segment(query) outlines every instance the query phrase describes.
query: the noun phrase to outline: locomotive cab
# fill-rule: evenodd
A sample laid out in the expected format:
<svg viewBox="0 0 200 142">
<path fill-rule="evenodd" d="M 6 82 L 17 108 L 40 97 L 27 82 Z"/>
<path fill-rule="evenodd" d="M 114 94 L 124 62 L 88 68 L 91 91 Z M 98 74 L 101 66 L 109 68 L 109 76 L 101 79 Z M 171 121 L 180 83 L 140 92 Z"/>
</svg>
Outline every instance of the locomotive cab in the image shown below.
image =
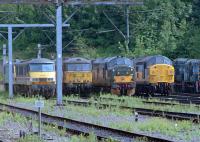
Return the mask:
<svg viewBox="0 0 200 142">
<path fill-rule="evenodd" d="M 134 69 L 132 61 L 130 59 L 123 57 L 119 57 L 112 59 L 108 64 L 108 69 L 112 72 L 111 75 L 111 81 L 112 79 L 111 85 L 111 92 L 115 94 L 122 95 L 134 95 L 135 93 L 135 79 L 134 81 L 135 73 L 135 69 Z"/>
<path fill-rule="evenodd" d="M 135 63 L 136 71 L 136 84 L 137 82 L 136 90 L 137 94 L 142 94 L 153 95 L 156 93 L 163 94 L 167 95 L 172 92 L 172 86 L 174 82 L 174 68 L 172 65 L 172 61 L 168 58 L 164 56 L 158 55 L 154 56 L 149 56 L 136 59 L 135 58 L 133 62 Z"/>
<path fill-rule="evenodd" d="M 44 58 L 39 58 L 30 60 L 26 61 L 23 61 L 16 63 L 15 64 L 16 77 L 15 78 L 14 92 L 19 92 L 26 95 L 41 95 L 47 98 L 48 98 L 55 95 L 56 86 L 55 88 L 56 82 L 55 63 L 54 61 Z"/>
<path fill-rule="evenodd" d="M 90 60 L 82 58 L 70 58 L 68 59 L 64 59 L 63 65 L 64 73 L 63 79 L 64 85 L 64 89 L 68 94 L 75 93 L 82 94 L 86 93 L 90 93 L 90 92 L 92 85 L 92 65 Z"/>
<path fill-rule="evenodd" d="M 93 80 L 94 90 L 97 92 L 101 91 L 108 92 L 117 95 L 128 95 L 130 96 L 135 94 L 135 85 L 136 87 L 135 80 L 135 69 L 132 62 L 129 58 L 124 57 L 120 57 L 114 56 L 116 57 L 101 58 L 97 59 L 92 62 L 93 68 L 92 70 L 93 74 Z"/>
<path fill-rule="evenodd" d="M 53 63 L 33 63 L 35 64 L 30 64 L 29 67 L 30 68 L 29 75 L 31 79 L 32 84 L 38 85 L 42 85 L 55 84 L 56 80 L 55 75 L 55 64 Z"/>
</svg>

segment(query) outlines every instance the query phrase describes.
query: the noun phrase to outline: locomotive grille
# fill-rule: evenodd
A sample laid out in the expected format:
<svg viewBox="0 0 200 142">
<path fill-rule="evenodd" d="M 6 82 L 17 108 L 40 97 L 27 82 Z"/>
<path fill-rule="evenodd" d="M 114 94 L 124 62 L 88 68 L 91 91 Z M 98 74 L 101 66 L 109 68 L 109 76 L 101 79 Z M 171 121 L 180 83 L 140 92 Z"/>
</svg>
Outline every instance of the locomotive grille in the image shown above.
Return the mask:
<svg viewBox="0 0 200 142">
<path fill-rule="evenodd" d="M 47 78 L 39 78 L 39 81 L 42 82 L 46 82 L 47 80 Z"/>
<path fill-rule="evenodd" d="M 41 82 L 45 82 L 48 81 L 48 78 L 39 78 L 40 83 Z"/>
</svg>

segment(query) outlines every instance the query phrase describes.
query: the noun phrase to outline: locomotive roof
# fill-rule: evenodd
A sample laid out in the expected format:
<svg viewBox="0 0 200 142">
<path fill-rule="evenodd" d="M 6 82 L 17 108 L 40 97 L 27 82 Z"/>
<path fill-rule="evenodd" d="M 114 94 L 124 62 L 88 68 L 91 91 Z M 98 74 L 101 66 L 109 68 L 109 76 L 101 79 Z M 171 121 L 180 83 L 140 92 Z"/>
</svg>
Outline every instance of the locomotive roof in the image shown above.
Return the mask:
<svg viewBox="0 0 200 142">
<path fill-rule="evenodd" d="M 15 63 L 18 64 L 32 64 L 45 63 L 55 63 L 55 61 L 45 58 L 33 58 L 35 59 L 21 61 Z"/>
<path fill-rule="evenodd" d="M 93 62 L 94 63 L 98 63 L 96 64 L 101 63 L 105 63 L 105 58 L 96 58 L 98 59 L 94 59 Z"/>
<path fill-rule="evenodd" d="M 170 59 L 164 56 L 160 55 L 156 55 L 152 56 L 149 56 L 137 58 L 133 60 L 135 64 L 136 63 L 142 62 L 140 63 L 145 62 L 151 62 L 149 61 L 153 59 L 156 58 L 154 59 L 159 58 L 163 58 L 163 59 L 171 61 Z"/>
<path fill-rule="evenodd" d="M 100 58 L 95 59 L 95 60 L 92 62 L 97 64 L 100 63 L 106 63 L 112 61 L 113 59 L 120 58 L 125 58 L 127 57 L 115 56 L 114 57 Z"/>
<path fill-rule="evenodd" d="M 96 64 L 100 63 L 104 63 L 108 62 L 112 59 L 116 57 L 108 57 L 106 58 L 98 58 L 93 61 L 93 63 L 97 63 Z"/>
<path fill-rule="evenodd" d="M 198 59 L 189 59 L 186 63 L 186 64 L 193 63 L 200 63 L 200 60 Z"/>
<path fill-rule="evenodd" d="M 178 58 L 174 60 L 174 63 L 185 63 L 190 59 L 186 58 Z"/>
<path fill-rule="evenodd" d="M 64 58 L 63 63 L 91 63 L 91 60 L 85 58 L 79 57 L 75 57 L 73 58 Z"/>
<path fill-rule="evenodd" d="M 189 59 L 187 58 L 177 58 L 173 61 L 178 61 L 185 62 Z"/>
</svg>

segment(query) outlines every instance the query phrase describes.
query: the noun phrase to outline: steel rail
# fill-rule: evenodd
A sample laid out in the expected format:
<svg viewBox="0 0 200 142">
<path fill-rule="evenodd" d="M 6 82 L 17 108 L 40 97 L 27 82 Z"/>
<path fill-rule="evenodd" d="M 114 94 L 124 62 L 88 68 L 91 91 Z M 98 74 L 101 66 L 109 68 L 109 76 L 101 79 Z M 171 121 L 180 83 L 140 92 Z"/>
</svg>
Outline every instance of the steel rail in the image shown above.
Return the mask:
<svg viewBox="0 0 200 142">
<path fill-rule="evenodd" d="M 151 97 L 143 97 L 148 100 L 149 99 L 154 98 L 162 101 L 166 101 L 166 103 L 169 103 L 169 101 L 172 101 L 183 104 L 194 104 L 199 105 L 200 103 L 200 95 L 198 99 L 198 96 L 191 96 L 193 97 L 187 96 L 181 96 L 183 97 L 176 96 L 172 95 L 174 96 L 154 96 L 150 98 Z M 112 98 L 100 98 L 100 99 L 115 100 L 121 101 L 124 102 L 125 100 L 126 99 L 117 98 L 119 99 L 114 98 L 116 99 Z M 141 97 L 136 96 L 139 98 Z M 164 102 L 163 103 L 164 105 Z"/>
<path fill-rule="evenodd" d="M 151 97 L 154 98 L 165 101 L 174 101 L 184 104 L 200 104 L 200 95 L 188 94 L 182 93 L 182 94 L 165 96 L 155 96 Z"/>
<path fill-rule="evenodd" d="M 136 112 L 139 114 L 151 116 L 155 116 L 162 117 L 169 119 L 178 120 L 189 120 L 195 123 L 200 123 L 200 114 L 191 113 L 175 112 L 166 111 L 150 109 L 142 108 L 137 108 L 125 106 L 120 106 L 109 104 L 104 103 L 90 102 L 83 101 L 71 100 L 63 100 L 66 102 L 70 104 L 85 105 L 93 105 L 91 104 L 101 107 L 119 107 L 120 109 L 124 109 L 131 110 L 133 113 Z"/>
<path fill-rule="evenodd" d="M 194 104 L 199 105 L 200 104 L 200 100 L 198 99 L 192 99 L 184 98 L 186 99 L 177 98 L 173 99 L 175 98 L 158 98 L 159 100 L 164 101 L 173 101 L 183 104 Z"/>
<path fill-rule="evenodd" d="M 188 98 L 184 99 L 180 99 L 166 98 L 156 98 L 160 100 L 160 101 L 164 101 L 166 102 L 151 101 L 151 98 L 146 98 L 145 97 L 146 101 L 141 101 L 144 103 L 148 104 L 163 105 L 174 105 L 172 106 L 179 105 L 184 105 L 182 106 L 186 105 L 185 106 L 189 104 L 194 104 L 196 108 L 197 107 L 200 108 L 200 105 L 197 104 L 200 104 L 200 98 L 199 100 L 195 98 L 193 99 L 195 100 L 190 99 L 190 101 Z M 99 99 L 104 100 L 116 100 L 120 102 L 125 102 L 125 99 L 119 99 L 121 98 L 116 99 L 112 98 L 102 98 L 102 97 Z"/>
<path fill-rule="evenodd" d="M 136 138 L 144 138 L 152 142 L 172 142 L 172 140 L 156 137 L 153 136 L 130 132 L 125 131 L 97 125 L 89 123 L 79 121 L 62 117 L 56 116 L 51 115 L 44 113 L 41 114 L 42 118 L 42 122 L 45 123 L 56 125 L 59 127 L 61 127 L 71 131 L 75 133 L 89 135 L 90 133 L 94 133 L 97 137 L 102 138 L 110 139 L 111 138 L 118 141 L 122 141 L 126 142 L 133 141 L 135 137 Z M 11 105 L 0 103 L 0 110 L 9 112 L 13 113 L 17 113 L 22 115 L 23 116 L 31 118 L 36 118 L 38 117 L 34 117 L 39 113 L 37 111 L 29 109 L 27 109 Z"/>
<path fill-rule="evenodd" d="M 167 101 L 165 102 L 149 101 L 141 101 L 146 104 L 151 104 L 165 106 L 179 106 L 177 105 L 182 106 L 188 107 L 189 105 L 189 103 L 177 103 L 179 102 L 175 103 Z M 194 107 L 200 108 L 200 105 L 197 105 L 193 104 Z M 191 102 L 190 104 L 192 104 Z"/>
</svg>

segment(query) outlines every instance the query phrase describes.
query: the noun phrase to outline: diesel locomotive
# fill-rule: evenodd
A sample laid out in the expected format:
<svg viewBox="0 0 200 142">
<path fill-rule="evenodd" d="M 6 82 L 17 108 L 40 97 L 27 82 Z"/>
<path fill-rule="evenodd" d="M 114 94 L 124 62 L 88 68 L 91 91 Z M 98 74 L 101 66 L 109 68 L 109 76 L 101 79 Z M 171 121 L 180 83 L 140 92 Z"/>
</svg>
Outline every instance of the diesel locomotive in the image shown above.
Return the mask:
<svg viewBox="0 0 200 142">
<path fill-rule="evenodd" d="M 35 58 L 37 59 L 33 59 L 25 61 L 17 61 L 13 63 L 13 72 L 14 82 L 13 87 L 14 93 L 18 93 L 23 94 L 27 96 L 36 95 L 41 95 L 47 98 L 54 96 L 55 96 L 56 88 L 56 80 L 55 63 L 54 61 L 44 58 Z M 7 87 L 8 85 L 8 63 L 5 67 L 5 83 Z"/>
<path fill-rule="evenodd" d="M 168 95 L 171 91 L 172 92 L 174 80 L 174 68 L 170 59 L 164 56 L 158 55 L 154 55 L 156 56 L 150 56 L 134 59 L 133 58 L 134 65 L 136 69 L 136 93 L 138 94 L 153 95 L 156 93 Z"/>
<path fill-rule="evenodd" d="M 92 67 L 91 60 L 90 60 L 83 58 L 78 57 L 76 58 L 67 58 L 63 60 L 63 84 L 64 92 L 68 94 L 76 93 L 81 94 L 81 95 L 86 93 L 90 93 L 92 88 Z"/>
<path fill-rule="evenodd" d="M 179 58 L 175 60 L 174 59 L 175 75 L 175 83 L 174 87 L 176 92 L 191 93 L 199 93 L 200 91 L 200 60 L 198 59 L 193 59 Z"/>
<path fill-rule="evenodd" d="M 100 58 L 92 61 L 93 70 L 92 68 L 93 78 L 93 84 L 94 90 L 100 92 L 98 91 L 111 92 L 117 95 L 134 95 L 135 93 L 135 86 L 136 86 L 134 78 L 135 74 L 135 70 L 132 63 L 131 59 L 124 57 L 111 57 L 107 58 Z"/>
</svg>

